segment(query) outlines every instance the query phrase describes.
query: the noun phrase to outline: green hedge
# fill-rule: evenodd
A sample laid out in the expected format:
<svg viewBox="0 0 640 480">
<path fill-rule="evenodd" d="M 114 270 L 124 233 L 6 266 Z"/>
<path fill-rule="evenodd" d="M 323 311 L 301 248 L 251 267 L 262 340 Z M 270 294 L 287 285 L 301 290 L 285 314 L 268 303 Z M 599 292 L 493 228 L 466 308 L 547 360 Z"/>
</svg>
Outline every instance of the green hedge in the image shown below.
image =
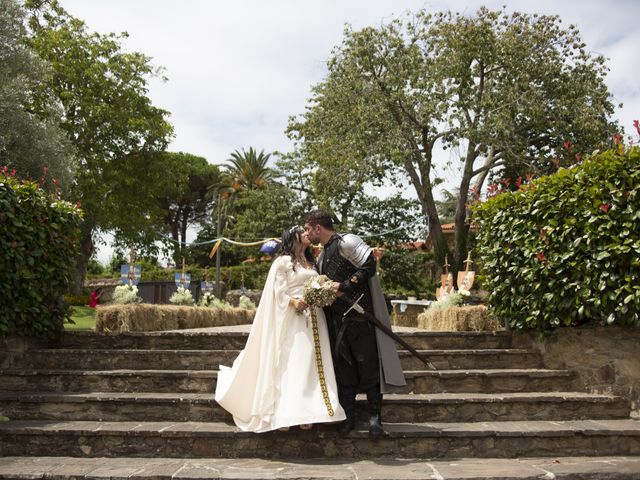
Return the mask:
<svg viewBox="0 0 640 480">
<path fill-rule="evenodd" d="M 592 156 L 580 165 L 537 180 L 517 192 L 499 195 L 479 205 L 474 212 L 474 220 L 481 225 L 477 248 L 483 264 L 482 270 L 484 286 L 490 291 L 490 304 L 496 315 L 509 320 L 511 326 L 516 329 L 537 328 L 544 330 L 594 321 L 640 327 L 640 147 L 625 150 L 621 147 L 618 151 L 609 151 Z"/>
<path fill-rule="evenodd" d="M 66 202 L 53 199 L 33 182 L 20 182 L 4 169 L 0 173 L 0 293 L 0 336 L 11 334 L 27 336 L 39 336 L 61 330 L 68 309 L 63 300 L 63 295 L 68 289 L 72 264 L 70 260 L 76 256 L 77 233 L 81 218 L 79 209 Z"/>
</svg>

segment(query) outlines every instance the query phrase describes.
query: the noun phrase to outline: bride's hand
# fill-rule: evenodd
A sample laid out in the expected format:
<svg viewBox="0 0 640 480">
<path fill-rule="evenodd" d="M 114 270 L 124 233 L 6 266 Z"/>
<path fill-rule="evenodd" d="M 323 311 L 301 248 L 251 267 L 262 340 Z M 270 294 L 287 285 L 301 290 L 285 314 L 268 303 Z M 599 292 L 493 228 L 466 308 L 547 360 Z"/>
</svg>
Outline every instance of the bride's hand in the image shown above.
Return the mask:
<svg viewBox="0 0 640 480">
<path fill-rule="evenodd" d="M 302 312 L 308 308 L 308 306 L 304 300 L 300 298 L 291 298 L 290 301 L 290 305 L 294 307 L 298 312 Z"/>
</svg>

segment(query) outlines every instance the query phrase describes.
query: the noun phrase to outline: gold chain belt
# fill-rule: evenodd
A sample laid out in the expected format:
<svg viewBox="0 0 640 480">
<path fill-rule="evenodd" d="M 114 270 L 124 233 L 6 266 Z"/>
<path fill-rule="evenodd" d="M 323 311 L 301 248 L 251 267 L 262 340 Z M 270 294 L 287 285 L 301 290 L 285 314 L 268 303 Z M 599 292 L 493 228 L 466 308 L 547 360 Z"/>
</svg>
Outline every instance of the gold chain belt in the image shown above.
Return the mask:
<svg viewBox="0 0 640 480">
<path fill-rule="evenodd" d="M 324 372 L 320 342 L 316 308 L 311 307 L 312 330 L 314 339 L 317 369 L 322 393 L 329 416 L 333 416 L 334 412 L 329 398 Z"/>
</svg>

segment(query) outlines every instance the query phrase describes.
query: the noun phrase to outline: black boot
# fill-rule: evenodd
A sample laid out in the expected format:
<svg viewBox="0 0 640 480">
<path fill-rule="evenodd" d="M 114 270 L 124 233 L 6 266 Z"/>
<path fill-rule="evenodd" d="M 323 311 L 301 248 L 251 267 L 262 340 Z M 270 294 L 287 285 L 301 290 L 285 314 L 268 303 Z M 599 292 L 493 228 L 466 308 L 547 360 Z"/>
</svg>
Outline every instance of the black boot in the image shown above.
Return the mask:
<svg viewBox="0 0 640 480">
<path fill-rule="evenodd" d="M 369 423 L 369 436 L 373 438 L 378 438 L 383 436 L 385 432 L 382 426 L 381 412 L 382 400 L 382 395 L 380 392 L 378 384 L 377 386 L 373 387 L 367 391 L 367 398 L 370 416 Z"/>
<path fill-rule="evenodd" d="M 341 435 L 347 435 L 351 430 L 355 429 L 356 421 L 356 408 L 355 404 L 356 392 L 355 388 L 347 387 L 343 387 L 340 391 L 339 395 L 340 403 L 344 410 L 347 418 L 338 426 L 338 433 Z"/>
</svg>

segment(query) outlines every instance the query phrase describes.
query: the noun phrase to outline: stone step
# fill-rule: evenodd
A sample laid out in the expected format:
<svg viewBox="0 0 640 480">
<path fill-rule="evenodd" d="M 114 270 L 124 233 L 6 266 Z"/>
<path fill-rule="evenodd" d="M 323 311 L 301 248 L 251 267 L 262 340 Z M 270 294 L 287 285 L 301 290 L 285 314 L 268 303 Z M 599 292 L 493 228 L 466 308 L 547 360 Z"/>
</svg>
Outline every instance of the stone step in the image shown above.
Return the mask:
<svg viewBox="0 0 640 480">
<path fill-rule="evenodd" d="M 449 393 L 404 395 L 393 394 L 385 395 L 383 405 L 383 419 L 387 422 L 454 422 L 522 420 L 564 420 L 629 418 L 630 410 L 628 401 L 618 397 L 574 392 L 535 393 L 520 393 L 484 394 L 480 393 L 454 394 Z M 211 394 L 139 393 L 116 392 L 110 393 L 44 393 L 6 392 L 0 394 L 0 413 L 13 420 L 34 419 L 64 420 L 139 421 L 195 421 L 206 422 L 217 421 L 232 422 L 231 416 L 214 401 Z M 367 406 L 363 396 L 358 397 L 359 418 L 367 417 Z"/>
<path fill-rule="evenodd" d="M 192 458 L 278 458 L 285 459 L 330 458 L 374 459 L 385 458 L 507 458 L 541 456 L 560 456 L 617 455 L 640 456 L 640 420 L 582 420 L 578 421 L 552 421 L 449 423 L 386 424 L 387 435 L 380 439 L 370 439 L 366 430 L 359 429 L 344 437 L 338 436 L 333 425 L 315 426 L 310 432 L 294 428 L 287 432 L 271 432 L 263 434 L 236 432 L 235 427 L 222 423 L 183 422 L 98 422 L 12 421 L 0 422 L 0 456 L 147 457 Z"/>
<path fill-rule="evenodd" d="M 65 332 L 50 344 L 55 348 L 65 348 L 128 349 L 155 349 L 172 350 L 189 349 L 220 350 L 227 349 L 238 350 L 243 348 L 249 333 L 244 332 L 230 331 L 206 332 L 173 331 L 169 332 L 134 332 L 118 333 L 80 332 Z M 511 348 L 511 336 L 509 332 L 396 332 L 413 347 L 419 349 L 494 349 Z"/>
<path fill-rule="evenodd" d="M 5 391 L 24 391 L 37 392 L 44 391 L 67 392 L 121 392 L 210 393 L 214 392 L 217 372 L 212 370 L 22 370 L 6 369 L 0 371 L 0 384 Z M 477 393 L 568 391 L 574 390 L 574 373 L 566 370 L 534 369 L 472 369 L 466 370 L 405 371 L 409 393 L 439 393 L 443 392 L 462 393 L 479 392 Z"/>
<path fill-rule="evenodd" d="M 329 459 L 307 460 L 303 462 L 262 459 L 214 459 L 138 458 L 10 457 L 0 458 L 0 478 L 61 480 L 68 479 L 136 479 L 145 480 L 174 479 L 197 480 L 220 479 L 253 480 L 263 478 L 274 480 L 306 479 L 311 480 L 390 480 L 478 480 L 482 479 L 509 480 L 577 479 L 586 480 L 636 480 L 640 478 L 640 457 L 628 456 L 604 456 L 600 457 L 541 457 L 516 459 L 494 458 L 464 458 L 428 460 L 418 459 L 334 460 Z"/>
<path fill-rule="evenodd" d="M 15 367 L 37 369 L 76 369 L 80 366 L 91 370 L 114 369 L 136 369 L 143 365 L 145 369 L 182 369 L 189 370 L 218 369 L 220 364 L 230 366 L 240 350 L 142 350 L 122 349 L 118 350 L 84 349 L 44 349 L 42 350 L 31 350 L 25 355 L 15 356 L 9 364 Z M 542 366 L 540 353 L 519 349 L 483 349 L 475 350 L 420 350 L 419 352 L 439 369 L 534 368 Z M 412 370 L 423 368 L 422 362 L 407 351 L 399 351 L 403 369 Z"/>
</svg>

